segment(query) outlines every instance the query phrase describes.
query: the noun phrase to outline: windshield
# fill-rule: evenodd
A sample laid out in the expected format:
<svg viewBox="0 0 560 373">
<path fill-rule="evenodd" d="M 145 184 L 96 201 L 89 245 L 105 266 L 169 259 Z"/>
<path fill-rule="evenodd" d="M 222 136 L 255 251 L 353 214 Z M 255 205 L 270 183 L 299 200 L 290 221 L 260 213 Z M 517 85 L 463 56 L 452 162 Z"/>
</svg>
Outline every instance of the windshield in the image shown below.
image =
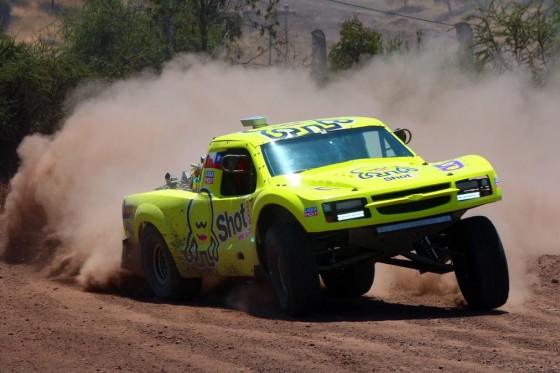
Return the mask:
<svg viewBox="0 0 560 373">
<path fill-rule="evenodd" d="M 347 130 L 332 131 L 325 134 L 312 135 L 276 141 L 263 146 L 263 152 L 267 165 L 272 176 L 304 171 L 310 169 L 357 159 L 400 157 L 410 157 L 414 155 L 389 132 L 383 127 L 366 127 Z"/>
</svg>

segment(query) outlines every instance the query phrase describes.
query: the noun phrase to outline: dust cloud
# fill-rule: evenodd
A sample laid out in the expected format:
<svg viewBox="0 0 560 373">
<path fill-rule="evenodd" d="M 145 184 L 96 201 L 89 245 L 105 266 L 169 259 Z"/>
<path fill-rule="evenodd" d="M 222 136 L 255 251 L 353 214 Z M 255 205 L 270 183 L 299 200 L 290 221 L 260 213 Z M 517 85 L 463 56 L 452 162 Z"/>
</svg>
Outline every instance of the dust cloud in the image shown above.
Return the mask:
<svg viewBox="0 0 560 373">
<path fill-rule="evenodd" d="M 75 92 L 73 109 L 56 134 L 50 137 L 35 135 L 27 137 L 18 148 L 22 166 L 12 181 L 3 216 L 11 251 L 18 237 L 47 233 L 57 245 L 33 245 L 34 256 L 42 256 L 41 250 L 52 250 L 46 269 L 51 276 L 74 278 L 86 289 L 104 289 L 118 281 L 122 238 L 121 205 L 123 195 L 149 190 L 163 183 L 163 176 L 168 170 L 177 174 L 199 159 L 213 136 L 241 129 L 239 118 L 264 114 L 271 123 L 303 119 L 342 116 L 370 116 L 380 118 L 393 128 L 406 127 L 413 132 L 412 147 L 429 162 L 449 159 L 463 154 L 479 154 L 487 157 L 499 172 L 504 192 L 503 202 L 475 209 L 472 213 L 489 215 L 501 233 L 510 267 L 512 304 L 522 303 L 527 295 L 528 281 L 527 264 L 530 259 L 539 254 L 559 254 L 558 229 L 560 195 L 551 187 L 559 183 L 554 152 L 560 114 L 558 81 L 550 82 L 544 89 L 531 86 L 522 74 L 478 77 L 459 73 L 452 63 L 454 48 L 438 46 L 419 53 L 378 60 L 360 70 L 335 77 L 321 89 L 311 80 L 308 70 L 252 69 L 234 67 L 189 56 L 182 56 L 169 63 L 161 74 L 147 74 L 105 87 L 83 86 Z M 454 292 L 453 282 L 433 284 L 419 276 L 421 286 Z"/>
</svg>

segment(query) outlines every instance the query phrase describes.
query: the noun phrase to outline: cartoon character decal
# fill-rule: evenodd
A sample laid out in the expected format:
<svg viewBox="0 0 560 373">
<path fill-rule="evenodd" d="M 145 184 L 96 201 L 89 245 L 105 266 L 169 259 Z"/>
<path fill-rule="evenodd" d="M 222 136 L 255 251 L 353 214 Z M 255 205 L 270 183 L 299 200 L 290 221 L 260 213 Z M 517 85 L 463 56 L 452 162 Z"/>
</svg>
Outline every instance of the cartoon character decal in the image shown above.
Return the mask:
<svg viewBox="0 0 560 373">
<path fill-rule="evenodd" d="M 183 255 L 185 260 L 188 264 L 198 268 L 215 268 L 219 258 L 219 241 L 214 229 L 214 215 L 212 199 L 212 195 L 207 188 L 202 188 L 200 192 L 200 197 L 204 193 L 208 194 L 208 199 L 200 198 L 196 198 L 188 202 L 186 217 L 188 233 L 186 240 L 186 244 Z"/>
<path fill-rule="evenodd" d="M 209 189 L 202 187 L 198 197 L 189 201 L 187 206 L 186 217 L 187 230 L 186 245 L 183 251 L 184 259 L 188 265 L 198 269 L 216 268 L 219 260 L 219 253 L 220 245 L 232 239 L 240 241 L 250 240 L 252 228 L 251 209 L 251 203 L 248 199 L 240 200 L 237 208 L 228 208 L 223 211 L 216 212 L 215 202 Z"/>
</svg>

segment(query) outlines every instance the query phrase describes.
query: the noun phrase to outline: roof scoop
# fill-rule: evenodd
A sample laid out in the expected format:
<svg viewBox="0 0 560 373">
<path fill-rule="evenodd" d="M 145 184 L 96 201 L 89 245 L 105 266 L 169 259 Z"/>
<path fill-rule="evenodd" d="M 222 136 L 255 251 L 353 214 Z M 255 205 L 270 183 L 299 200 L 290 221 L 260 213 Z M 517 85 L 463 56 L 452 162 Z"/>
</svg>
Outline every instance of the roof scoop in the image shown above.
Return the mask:
<svg viewBox="0 0 560 373">
<path fill-rule="evenodd" d="M 241 122 L 244 127 L 248 127 L 257 128 L 263 127 L 268 125 L 266 118 L 263 116 L 252 116 L 254 117 L 250 117 L 242 119 L 241 118 Z"/>
</svg>

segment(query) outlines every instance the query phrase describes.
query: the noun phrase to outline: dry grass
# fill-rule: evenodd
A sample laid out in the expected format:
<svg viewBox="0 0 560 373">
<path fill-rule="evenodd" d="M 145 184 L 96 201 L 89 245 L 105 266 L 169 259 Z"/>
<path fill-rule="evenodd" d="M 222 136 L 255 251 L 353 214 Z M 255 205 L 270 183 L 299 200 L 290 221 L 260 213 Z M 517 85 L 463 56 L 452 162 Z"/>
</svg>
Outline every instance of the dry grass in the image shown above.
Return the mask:
<svg viewBox="0 0 560 373">
<path fill-rule="evenodd" d="M 83 5 L 84 0 L 54 0 L 54 9 L 52 6 L 52 0 L 18 0 L 12 2 L 11 20 L 7 30 L 9 34 L 15 36 L 17 40 L 31 41 L 40 38 L 44 40 L 54 40 L 56 37 L 56 24 L 57 18 L 65 9 L 80 7 Z"/>
</svg>

